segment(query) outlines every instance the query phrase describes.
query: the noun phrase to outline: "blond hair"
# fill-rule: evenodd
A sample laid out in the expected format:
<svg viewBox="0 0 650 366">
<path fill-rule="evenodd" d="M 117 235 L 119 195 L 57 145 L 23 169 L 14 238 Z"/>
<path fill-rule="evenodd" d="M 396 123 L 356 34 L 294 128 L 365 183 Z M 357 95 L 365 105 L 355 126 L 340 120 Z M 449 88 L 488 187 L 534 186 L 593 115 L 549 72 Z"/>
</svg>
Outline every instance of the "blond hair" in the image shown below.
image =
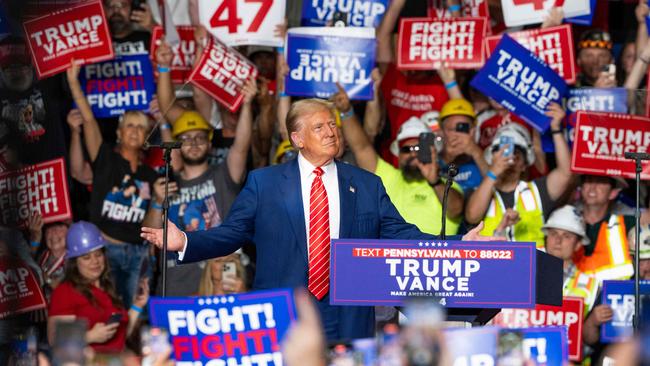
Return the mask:
<svg viewBox="0 0 650 366">
<path fill-rule="evenodd" d="M 329 112 L 333 119 L 335 116 L 333 103 L 322 99 L 314 98 L 297 101 L 292 104 L 287 114 L 286 121 L 287 134 L 293 146 L 293 141 L 291 137 L 292 133 L 298 131 L 302 128 L 302 119 L 305 117 L 324 110 Z"/>
</svg>

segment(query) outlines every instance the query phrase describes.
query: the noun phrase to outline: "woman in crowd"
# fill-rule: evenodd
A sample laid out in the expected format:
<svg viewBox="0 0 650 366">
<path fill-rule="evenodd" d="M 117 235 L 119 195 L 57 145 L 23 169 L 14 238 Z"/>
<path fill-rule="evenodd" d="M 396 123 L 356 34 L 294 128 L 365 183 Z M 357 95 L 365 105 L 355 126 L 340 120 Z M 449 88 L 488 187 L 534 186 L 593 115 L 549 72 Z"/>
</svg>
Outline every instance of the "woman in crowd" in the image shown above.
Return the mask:
<svg viewBox="0 0 650 366">
<path fill-rule="evenodd" d="M 242 263 L 239 251 L 230 255 L 209 260 L 204 268 L 199 286 L 199 296 L 219 295 L 247 292 L 246 281 L 246 269 Z"/>
<path fill-rule="evenodd" d="M 81 220 L 70 227 L 67 234 L 67 248 L 64 280 L 53 292 L 49 308 L 48 333 L 50 344 L 53 343 L 54 330 L 57 321 L 72 321 L 80 318 L 87 322 L 86 342 L 98 353 L 118 353 L 124 349 L 126 339 L 133 329 L 138 317 L 148 300 L 149 292 L 146 280 L 141 282 L 138 293 L 133 300 L 133 304 L 127 312 L 115 291 L 115 286 L 110 277 L 110 271 L 104 248 L 106 243 L 99 230 L 95 225 Z"/>
</svg>

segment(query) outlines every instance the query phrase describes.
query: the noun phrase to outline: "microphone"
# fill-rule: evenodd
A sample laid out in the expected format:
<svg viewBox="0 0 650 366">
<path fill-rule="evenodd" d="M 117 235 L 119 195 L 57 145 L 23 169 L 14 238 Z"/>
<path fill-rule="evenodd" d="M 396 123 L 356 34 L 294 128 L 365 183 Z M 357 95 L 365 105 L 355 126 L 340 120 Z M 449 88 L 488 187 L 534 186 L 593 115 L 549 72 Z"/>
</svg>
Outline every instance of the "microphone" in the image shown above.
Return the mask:
<svg viewBox="0 0 650 366">
<path fill-rule="evenodd" d="M 443 194 L 442 210 L 441 227 L 441 231 L 440 236 L 442 240 L 446 240 L 446 220 L 447 202 L 450 189 L 454 181 L 454 177 L 458 174 L 458 167 L 453 163 L 449 163 L 447 171 L 447 181 L 445 185 L 444 196 Z"/>
<path fill-rule="evenodd" d="M 637 160 L 650 160 L 650 154 L 646 153 L 636 152 L 626 152 L 625 151 L 624 156 L 626 159 Z"/>
<path fill-rule="evenodd" d="M 182 141 L 175 141 L 171 142 L 164 142 L 160 144 L 156 145 L 145 142 L 143 146 L 146 149 L 151 148 L 172 149 L 180 149 L 182 145 Z"/>
</svg>

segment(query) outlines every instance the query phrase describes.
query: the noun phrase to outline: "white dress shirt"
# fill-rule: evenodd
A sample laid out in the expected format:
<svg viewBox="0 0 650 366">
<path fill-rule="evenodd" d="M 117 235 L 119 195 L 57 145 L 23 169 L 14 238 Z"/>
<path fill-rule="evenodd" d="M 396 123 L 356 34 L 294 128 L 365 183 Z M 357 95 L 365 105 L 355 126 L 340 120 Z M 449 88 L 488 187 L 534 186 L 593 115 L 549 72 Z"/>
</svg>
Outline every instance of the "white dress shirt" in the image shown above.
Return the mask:
<svg viewBox="0 0 650 366">
<path fill-rule="evenodd" d="M 329 207 L 330 239 L 339 239 L 340 217 L 339 185 L 336 164 L 332 161 L 321 167 L 323 171 L 322 179 L 326 190 Z M 306 236 L 308 253 L 309 253 L 310 204 L 311 186 L 316 175 L 313 172 L 316 168 L 300 154 L 297 157 L 300 174 L 303 209 L 304 215 Z"/>
<path fill-rule="evenodd" d="M 340 219 L 340 201 L 338 176 L 336 164 L 332 161 L 326 165 L 320 167 L 323 169 L 322 179 L 326 190 L 329 208 L 330 239 L 339 239 Z M 313 171 L 317 168 L 304 158 L 300 153 L 297 158 L 299 169 L 305 226 L 307 249 L 309 254 L 309 244 L 310 204 L 311 186 L 313 181 L 316 176 Z M 187 247 L 187 237 L 183 231 L 184 239 L 183 250 L 178 252 L 180 261 L 182 261 Z"/>
</svg>

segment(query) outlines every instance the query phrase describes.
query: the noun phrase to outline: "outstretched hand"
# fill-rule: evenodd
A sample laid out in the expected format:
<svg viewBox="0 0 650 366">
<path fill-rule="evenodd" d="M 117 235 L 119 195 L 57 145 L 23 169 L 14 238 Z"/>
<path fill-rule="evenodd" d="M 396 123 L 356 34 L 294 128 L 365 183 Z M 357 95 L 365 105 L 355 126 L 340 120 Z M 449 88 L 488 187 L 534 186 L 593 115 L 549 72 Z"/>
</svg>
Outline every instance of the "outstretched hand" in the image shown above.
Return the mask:
<svg viewBox="0 0 650 366">
<path fill-rule="evenodd" d="M 484 223 L 482 220 L 478 225 L 463 236 L 462 239 L 464 241 L 504 241 L 508 240 L 504 237 L 494 236 L 484 236 L 480 234 L 484 227 Z"/>
<path fill-rule="evenodd" d="M 168 220 L 168 244 L 167 249 L 171 251 L 180 251 L 184 249 L 186 239 L 184 233 L 172 222 Z M 142 227 L 140 236 L 157 247 L 162 249 L 163 239 L 163 228 L 158 228 Z"/>
</svg>

